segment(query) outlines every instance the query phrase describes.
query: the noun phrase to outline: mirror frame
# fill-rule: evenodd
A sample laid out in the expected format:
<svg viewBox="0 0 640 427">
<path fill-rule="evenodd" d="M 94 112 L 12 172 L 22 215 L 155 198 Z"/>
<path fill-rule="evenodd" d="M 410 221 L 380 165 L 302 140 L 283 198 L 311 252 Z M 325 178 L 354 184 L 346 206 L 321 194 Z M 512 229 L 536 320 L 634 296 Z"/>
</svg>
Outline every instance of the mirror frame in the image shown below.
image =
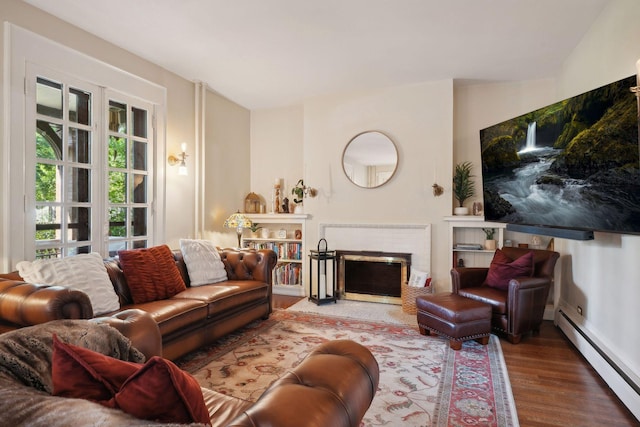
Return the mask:
<svg viewBox="0 0 640 427">
<path fill-rule="evenodd" d="M 388 183 L 395 175 L 398 169 L 399 159 L 399 155 L 397 147 L 395 143 L 388 135 L 381 131 L 375 130 L 368 130 L 359 133 L 352 137 L 347 144 L 343 150 L 341 158 L 341 162 L 343 171 L 347 179 L 352 183 L 357 186 L 361 188 L 370 189 L 378 188 Z M 351 145 L 355 141 L 360 137 L 370 133 L 374 133 L 379 134 L 386 138 L 391 145 L 395 153 L 395 161 L 394 167 L 389 176 L 385 180 L 385 181 L 377 185 L 367 186 L 362 185 L 354 181 L 349 175 L 346 169 L 345 164 L 345 155 L 347 151 Z"/>
</svg>

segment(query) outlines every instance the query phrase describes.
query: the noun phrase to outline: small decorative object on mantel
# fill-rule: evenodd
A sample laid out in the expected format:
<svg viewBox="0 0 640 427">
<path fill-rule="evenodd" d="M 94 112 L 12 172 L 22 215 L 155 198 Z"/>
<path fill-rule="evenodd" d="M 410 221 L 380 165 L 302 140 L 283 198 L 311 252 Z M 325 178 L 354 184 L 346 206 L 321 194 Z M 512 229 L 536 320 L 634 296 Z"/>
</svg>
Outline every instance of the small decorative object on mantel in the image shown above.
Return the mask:
<svg viewBox="0 0 640 427">
<path fill-rule="evenodd" d="M 245 204 L 244 213 L 259 213 L 261 206 L 261 201 L 260 196 L 253 192 L 250 192 L 245 199 Z"/>
<path fill-rule="evenodd" d="M 483 206 L 481 202 L 474 202 L 472 208 L 473 215 L 479 216 L 482 215 L 483 211 Z"/>
<path fill-rule="evenodd" d="M 486 238 L 485 242 L 484 247 L 487 250 L 495 250 L 496 248 L 496 241 L 494 238 L 495 233 L 495 229 L 491 228 L 483 228 L 482 230 L 484 231 Z"/>
<path fill-rule="evenodd" d="M 454 209 L 454 215 L 468 215 L 469 211 L 468 207 L 464 207 L 464 202 L 468 199 L 474 196 L 475 192 L 474 183 L 471 178 L 472 178 L 471 171 L 473 167 L 471 162 L 467 161 L 456 165 L 453 178 L 453 192 L 455 197 L 459 204 L 459 206 Z"/>
<path fill-rule="evenodd" d="M 305 185 L 303 179 L 300 179 L 292 189 L 291 194 L 295 196 L 293 200 L 295 204 L 294 213 L 299 214 L 303 214 L 303 202 L 305 197 L 315 197 L 316 193 L 316 190 L 312 188 Z"/>
<path fill-rule="evenodd" d="M 280 213 L 281 208 L 280 193 L 280 180 L 281 179 L 277 178 L 275 180 L 272 198 L 272 213 Z"/>
</svg>

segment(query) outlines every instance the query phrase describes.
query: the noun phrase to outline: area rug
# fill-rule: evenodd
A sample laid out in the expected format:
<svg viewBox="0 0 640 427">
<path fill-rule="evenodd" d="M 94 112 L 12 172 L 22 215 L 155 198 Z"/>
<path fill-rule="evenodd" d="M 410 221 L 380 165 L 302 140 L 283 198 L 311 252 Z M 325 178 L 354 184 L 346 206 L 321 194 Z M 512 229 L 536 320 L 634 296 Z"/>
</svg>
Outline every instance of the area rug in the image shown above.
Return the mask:
<svg viewBox="0 0 640 427">
<path fill-rule="evenodd" d="M 180 367 L 193 374 L 201 386 L 252 402 L 256 401 L 271 383 L 301 362 L 310 351 L 322 342 L 335 339 L 351 339 L 364 345 L 372 351 L 380 367 L 380 386 L 372 403 L 360 426 L 519 426 L 499 342 L 493 335 L 488 346 L 483 346 L 473 341 L 464 343 L 462 350 L 457 352 L 450 349 L 446 340 L 436 337 L 419 335 L 417 327 L 398 323 L 378 322 L 289 310 L 277 310 L 267 321 L 257 321 L 210 346 L 190 354 L 176 362 Z"/>
</svg>

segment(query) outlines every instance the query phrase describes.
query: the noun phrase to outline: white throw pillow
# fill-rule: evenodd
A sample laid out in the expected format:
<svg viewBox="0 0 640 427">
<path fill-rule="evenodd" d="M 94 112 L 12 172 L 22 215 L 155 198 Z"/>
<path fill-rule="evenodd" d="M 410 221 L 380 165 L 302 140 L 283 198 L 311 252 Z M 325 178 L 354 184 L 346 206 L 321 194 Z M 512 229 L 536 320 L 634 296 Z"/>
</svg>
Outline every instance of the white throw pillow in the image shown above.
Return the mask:
<svg viewBox="0 0 640 427">
<path fill-rule="evenodd" d="M 190 286 L 197 286 L 221 282 L 227 280 L 227 274 L 224 265 L 216 248 L 211 241 L 204 240 L 180 239 L 180 247 L 186 265 L 190 280 Z"/>
<path fill-rule="evenodd" d="M 411 269 L 410 279 L 409 280 L 408 285 L 412 287 L 425 287 L 430 273 L 414 269 Z"/>
<path fill-rule="evenodd" d="M 22 261 L 17 264 L 17 268 L 20 275 L 26 282 L 54 285 L 58 285 L 82 291 L 87 294 L 91 302 L 93 310 L 95 316 L 114 311 L 120 308 L 119 300 L 110 280 L 102 258 L 99 253 L 93 252 L 88 254 L 80 254 L 59 259 L 53 259 L 30 261 Z"/>
</svg>

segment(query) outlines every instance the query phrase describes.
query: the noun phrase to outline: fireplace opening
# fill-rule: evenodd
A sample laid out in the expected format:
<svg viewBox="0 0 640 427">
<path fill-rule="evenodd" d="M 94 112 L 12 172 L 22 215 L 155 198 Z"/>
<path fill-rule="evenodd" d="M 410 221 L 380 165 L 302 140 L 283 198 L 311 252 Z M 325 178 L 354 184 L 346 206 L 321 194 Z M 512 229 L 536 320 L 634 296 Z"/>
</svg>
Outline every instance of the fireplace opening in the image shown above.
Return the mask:
<svg viewBox="0 0 640 427">
<path fill-rule="evenodd" d="M 345 251 L 337 250 L 336 254 L 338 261 L 337 273 L 338 277 L 338 295 L 340 299 L 344 299 L 401 304 L 401 284 L 407 281 L 409 274 L 411 262 L 411 254 L 405 253 L 393 253 L 370 251 Z"/>
</svg>

